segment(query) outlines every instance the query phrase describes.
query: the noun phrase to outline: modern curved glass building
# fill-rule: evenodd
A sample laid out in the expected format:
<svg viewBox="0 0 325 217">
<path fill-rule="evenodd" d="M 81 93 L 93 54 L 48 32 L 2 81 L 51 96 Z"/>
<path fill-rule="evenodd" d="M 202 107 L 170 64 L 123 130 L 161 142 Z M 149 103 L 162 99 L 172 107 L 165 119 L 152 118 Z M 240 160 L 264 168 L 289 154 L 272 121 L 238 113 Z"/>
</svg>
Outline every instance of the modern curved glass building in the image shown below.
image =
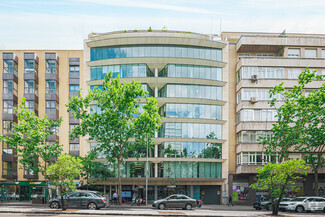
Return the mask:
<svg viewBox="0 0 325 217">
<path fill-rule="evenodd" d="M 182 193 L 197 199 L 201 198 L 207 203 L 222 203 L 222 197 L 226 198 L 226 188 L 228 170 L 227 125 L 226 89 L 227 83 L 227 76 L 225 70 L 226 62 L 223 58 L 223 49 L 227 44 L 210 36 L 193 33 L 166 31 L 125 31 L 99 34 L 92 33 L 85 42 L 84 55 L 86 64 L 83 77 L 86 82 L 85 90 L 101 85 L 105 74 L 112 71 L 113 76 L 120 75 L 122 81 L 129 82 L 133 80 L 141 82 L 143 86 L 158 102 L 160 115 L 164 117 L 160 130 L 156 133 L 154 149 L 150 151 L 149 158 L 150 174 L 148 192 L 148 200 L 153 200 L 165 197 L 170 193 Z M 144 194 L 145 188 L 145 171 L 146 157 L 137 159 L 131 158 L 125 162 L 122 177 L 122 195 L 126 200 L 131 198 L 134 193 Z M 107 191 L 115 191 L 118 179 L 112 178 L 110 182 L 98 180 L 97 184 L 106 186 Z M 84 140 L 80 144 L 90 149 L 97 144 Z"/>
</svg>

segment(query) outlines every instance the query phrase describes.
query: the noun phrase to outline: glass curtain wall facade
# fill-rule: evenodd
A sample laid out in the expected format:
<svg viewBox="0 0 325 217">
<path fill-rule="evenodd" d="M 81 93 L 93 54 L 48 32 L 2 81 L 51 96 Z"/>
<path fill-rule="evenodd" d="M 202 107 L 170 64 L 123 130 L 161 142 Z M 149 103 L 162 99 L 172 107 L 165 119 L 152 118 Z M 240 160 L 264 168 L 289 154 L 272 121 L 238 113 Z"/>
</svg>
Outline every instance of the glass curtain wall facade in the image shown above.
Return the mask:
<svg viewBox="0 0 325 217">
<path fill-rule="evenodd" d="M 168 186 L 173 186 L 170 179 L 175 179 L 178 183 L 173 191 L 180 191 L 186 187 L 189 196 L 198 198 L 205 184 L 196 182 L 193 180 L 209 179 L 216 185 L 222 185 L 222 162 L 223 157 L 222 152 L 223 140 L 222 136 L 224 119 L 222 111 L 224 102 L 223 95 L 223 74 L 222 49 L 225 45 L 220 42 L 211 41 L 209 37 L 204 38 L 204 43 L 198 46 L 202 41 L 190 35 L 187 37 L 196 42 L 181 44 L 177 41 L 184 38 L 182 34 L 175 33 L 170 43 L 165 42 L 166 37 L 163 33 L 149 39 L 158 41 L 154 43 L 139 45 L 139 37 L 151 37 L 141 35 L 134 38 L 130 37 L 122 40 L 130 40 L 125 44 L 113 44 L 100 46 L 90 45 L 90 79 L 89 83 L 90 89 L 101 86 L 98 80 L 102 80 L 107 73 L 112 72 L 113 77 L 128 78 L 140 78 L 144 89 L 157 99 L 159 107 L 159 114 L 165 118 L 160 128 L 153 139 L 155 144 L 149 151 L 148 155 L 157 160 L 153 161 L 149 160 L 149 177 L 154 178 L 162 178 L 163 185 L 153 185 L 149 179 L 149 193 L 148 198 L 156 199 L 160 196 L 159 188 L 167 189 L 166 193 L 172 193 Z M 129 160 L 122 165 L 122 178 L 145 178 L 145 159 L 146 150 L 137 150 L 143 153 L 139 159 Z M 91 105 L 91 112 L 101 113 L 97 105 Z M 116 166 L 110 165 L 114 177 Z M 96 147 L 98 143 L 91 142 L 92 149 Z M 91 37 L 89 43 L 96 41 L 96 37 Z M 182 158 L 181 162 L 175 162 L 175 158 Z M 192 179 L 186 184 L 182 179 Z M 98 158 L 104 158 L 102 152 Z M 114 38 L 114 34 L 106 37 Z M 216 200 L 217 195 L 211 196 Z M 174 62 L 183 62 L 178 65 Z M 174 98 L 179 98 L 176 103 Z M 164 78 L 174 78 L 169 80 Z"/>
</svg>

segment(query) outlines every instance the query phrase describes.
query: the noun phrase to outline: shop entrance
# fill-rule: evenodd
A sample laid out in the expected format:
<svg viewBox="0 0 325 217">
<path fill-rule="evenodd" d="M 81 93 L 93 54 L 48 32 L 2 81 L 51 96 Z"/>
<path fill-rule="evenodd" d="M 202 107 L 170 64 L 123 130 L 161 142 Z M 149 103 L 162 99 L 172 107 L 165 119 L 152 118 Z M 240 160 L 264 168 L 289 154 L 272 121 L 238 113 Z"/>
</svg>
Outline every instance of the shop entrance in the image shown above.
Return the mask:
<svg viewBox="0 0 325 217">
<path fill-rule="evenodd" d="M 220 185 L 206 186 L 201 185 L 200 188 L 200 197 L 204 204 L 220 204 L 221 192 L 221 187 Z"/>
<path fill-rule="evenodd" d="M 20 200 L 29 200 L 29 186 L 20 186 Z"/>
</svg>

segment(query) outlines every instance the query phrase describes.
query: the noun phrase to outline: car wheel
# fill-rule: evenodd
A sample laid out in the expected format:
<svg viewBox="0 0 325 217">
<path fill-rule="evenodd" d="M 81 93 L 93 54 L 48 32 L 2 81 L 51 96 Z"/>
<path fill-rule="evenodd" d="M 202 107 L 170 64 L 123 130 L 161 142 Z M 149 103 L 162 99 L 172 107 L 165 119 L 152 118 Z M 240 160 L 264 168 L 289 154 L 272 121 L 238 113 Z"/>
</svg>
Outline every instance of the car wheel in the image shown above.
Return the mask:
<svg viewBox="0 0 325 217">
<path fill-rule="evenodd" d="M 52 209 L 59 209 L 60 206 L 58 202 L 55 201 L 51 203 L 50 206 Z"/>
<path fill-rule="evenodd" d="M 92 202 L 88 204 L 88 209 L 92 210 L 96 210 L 97 209 L 97 205 L 94 203 Z"/>
<path fill-rule="evenodd" d="M 166 204 L 161 203 L 162 204 L 159 204 L 158 208 L 163 210 L 163 208 L 164 210 L 166 206 L 164 205 Z"/>
<path fill-rule="evenodd" d="M 302 206 L 297 206 L 295 210 L 296 212 L 301 213 L 304 211 L 304 207 Z"/>
<path fill-rule="evenodd" d="M 191 210 L 192 209 L 192 205 L 190 204 L 186 204 L 185 209 L 187 210 Z"/>
<path fill-rule="evenodd" d="M 261 210 L 261 208 L 254 208 L 257 210 Z"/>
</svg>

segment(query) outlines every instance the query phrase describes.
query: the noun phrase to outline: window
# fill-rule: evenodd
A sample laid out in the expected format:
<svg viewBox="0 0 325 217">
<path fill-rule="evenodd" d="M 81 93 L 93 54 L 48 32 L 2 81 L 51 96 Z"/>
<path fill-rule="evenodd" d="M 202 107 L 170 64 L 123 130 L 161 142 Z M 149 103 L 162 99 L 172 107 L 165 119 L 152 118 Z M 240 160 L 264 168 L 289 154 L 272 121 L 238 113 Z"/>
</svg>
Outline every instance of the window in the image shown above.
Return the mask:
<svg viewBox="0 0 325 217">
<path fill-rule="evenodd" d="M 69 91 L 72 92 L 78 92 L 79 90 L 79 85 L 69 85 Z"/>
<path fill-rule="evenodd" d="M 3 60 L 3 73 L 15 74 L 17 77 L 18 73 L 18 68 L 17 63 L 13 60 Z"/>
<path fill-rule="evenodd" d="M 239 144 L 254 143 L 258 143 L 260 137 L 265 137 L 270 135 L 270 132 L 268 131 L 239 131 L 241 132 L 237 133 L 237 143 Z"/>
<path fill-rule="evenodd" d="M 52 80 L 46 80 L 46 94 L 57 94 L 58 96 L 58 85 L 56 81 Z"/>
<path fill-rule="evenodd" d="M 13 154 L 13 148 L 10 147 L 7 143 L 3 142 L 3 155 L 9 155 Z"/>
<path fill-rule="evenodd" d="M 17 95 L 17 83 L 13 82 L 15 81 L 9 80 L 4 80 L 3 83 L 3 89 L 4 93 L 11 93 L 15 95 Z"/>
<path fill-rule="evenodd" d="M 35 112 L 36 109 L 37 111 L 38 105 L 35 101 L 26 101 L 26 106 L 29 110 L 31 112 Z"/>
<path fill-rule="evenodd" d="M 237 165 L 263 165 L 267 163 L 268 162 L 272 162 L 270 161 L 275 160 L 275 162 L 278 162 L 278 157 L 277 157 L 274 159 L 271 158 L 271 156 L 264 154 L 266 153 L 260 152 L 242 152 L 239 154 L 237 154 Z"/>
<path fill-rule="evenodd" d="M 248 53 L 239 53 L 238 55 L 238 59 L 240 59 L 242 57 L 247 57 L 251 55 Z"/>
<path fill-rule="evenodd" d="M 49 114 L 56 114 L 58 111 L 58 103 L 55 101 L 46 101 L 46 113 Z"/>
<path fill-rule="evenodd" d="M 57 65 L 56 60 L 46 60 L 46 73 L 57 73 L 58 69 L 57 71 Z"/>
<path fill-rule="evenodd" d="M 246 101 L 251 99 L 252 97 L 256 97 L 258 101 L 259 100 L 268 100 L 272 99 L 270 97 L 269 89 L 260 89 L 246 88 L 242 88 L 237 94 L 237 103 L 239 103 L 241 101 Z M 276 98 L 278 100 L 283 100 L 283 95 L 278 93 L 278 94 L 275 95 L 271 97 L 274 98 Z"/>
<path fill-rule="evenodd" d="M 34 60 L 24 60 L 24 73 L 27 74 L 34 74 L 34 72 L 37 76 L 38 72 L 38 65 L 36 61 Z"/>
<path fill-rule="evenodd" d="M 301 69 L 294 69 L 290 68 L 292 69 L 288 69 L 288 79 L 298 79 L 300 74 L 301 74 Z"/>
<path fill-rule="evenodd" d="M 70 73 L 79 73 L 80 68 L 79 67 L 78 65 L 74 66 L 71 66 L 69 67 Z"/>
<path fill-rule="evenodd" d="M 11 121 L 3 121 L 3 126 L 2 124 L 3 130 L 3 134 L 10 134 L 12 132 L 14 125 L 13 127 L 13 122 Z"/>
<path fill-rule="evenodd" d="M 277 117 L 275 117 L 277 113 L 277 110 L 267 109 L 243 109 L 236 114 L 237 118 L 237 124 L 240 122 L 244 122 L 257 121 L 255 122 L 264 121 L 276 121 L 277 119 Z"/>
<path fill-rule="evenodd" d="M 38 87 L 37 83 L 33 80 L 25 80 L 25 86 L 24 93 L 29 94 L 33 94 L 38 95 Z"/>
<path fill-rule="evenodd" d="M 325 49 L 322 49 L 321 54 L 322 52 L 322 58 L 325 58 Z"/>
<path fill-rule="evenodd" d="M 73 151 L 79 151 L 80 149 L 80 145 L 78 144 L 70 144 L 70 149 L 68 150 Z"/>
<path fill-rule="evenodd" d="M 243 79 L 252 79 L 250 78 L 254 75 L 257 75 L 257 78 L 260 79 L 283 79 L 284 77 L 284 68 L 276 67 L 249 67 L 243 66 L 245 67 L 241 67 L 239 71 L 237 73 L 237 82 L 238 82 Z"/>
<path fill-rule="evenodd" d="M 300 49 L 296 49 L 290 48 L 288 50 L 288 57 L 297 58 L 301 57 L 300 56 Z"/>
<path fill-rule="evenodd" d="M 315 49 L 305 49 L 305 58 L 316 58 L 317 54 L 317 50 Z"/>
<path fill-rule="evenodd" d="M 79 125 L 77 124 L 70 124 L 69 129 L 70 127 L 70 131 L 71 131 L 77 126 Z"/>
<path fill-rule="evenodd" d="M 256 56 L 259 57 L 273 57 L 274 55 L 275 54 L 267 53 L 257 53 Z"/>
<path fill-rule="evenodd" d="M 14 112 L 13 108 L 16 107 L 17 107 L 17 106 L 16 102 L 12 101 L 4 100 L 3 103 L 3 113 L 9 114 L 13 114 Z"/>
<path fill-rule="evenodd" d="M 3 162 L 3 165 L 2 174 L 6 176 L 12 176 L 17 175 L 17 163 L 15 162 Z"/>
<path fill-rule="evenodd" d="M 53 135 L 59 136 L 59 127 L 51 127 L 50 130 L 53 134 L 50 135 Z M 54 141 L 53 143 L 55 143 Z"/>
</svg>

